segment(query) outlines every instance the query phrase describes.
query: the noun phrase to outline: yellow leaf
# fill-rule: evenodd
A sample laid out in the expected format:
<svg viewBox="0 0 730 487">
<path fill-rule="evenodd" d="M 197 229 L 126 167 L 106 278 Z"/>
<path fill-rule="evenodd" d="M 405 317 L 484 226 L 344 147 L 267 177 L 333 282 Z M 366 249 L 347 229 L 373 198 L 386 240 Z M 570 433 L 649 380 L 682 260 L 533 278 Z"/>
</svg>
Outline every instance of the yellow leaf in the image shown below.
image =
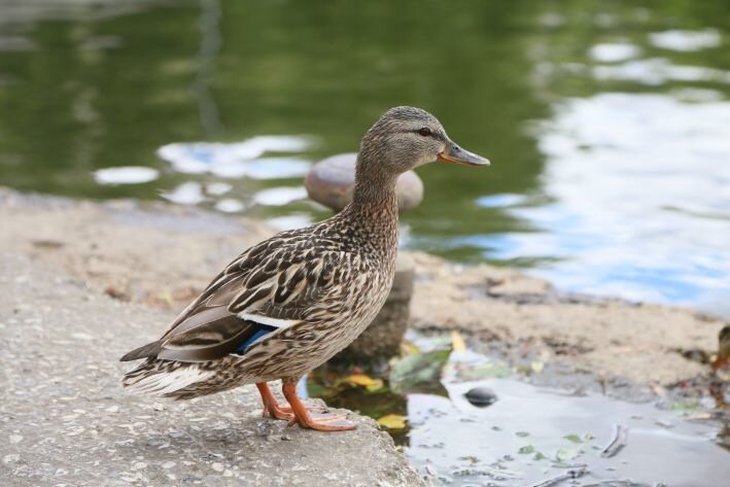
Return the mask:
<svg viewBox="0 0 730 487">
<path fill-rule="evenodd" d="M 407 419 L 405 416 L 394 414 L 389 414 L 378 419 L 377 421 L 379 425 L 388 429 L 401 429 L 405 428 Z"/>
<path fill-rule="evenodd" d="M 453 330 L 451 333 L 452 347 L 453 352 L 462 352 L 466 350 L 466 347 L 463 339 L 460 334 L 457 330 Z"/>
<path fill-rule="evenodd" d="M 540 361 L 533 361 L 531 364 L 531 369 L 534 373 L 538 374 L 542 372 L 544 368 L 544 363 Z"/>
<path fill-rule="evenodd" d="M 369 390 L 375 390 L 379 389 L 384 386 L 382 380 L 378 379 L 374 379 L 364 374 L 353 374 L 349 376 L 344 378 L 343 382 L 350 384 L 367 388 Z"/>
</svg>

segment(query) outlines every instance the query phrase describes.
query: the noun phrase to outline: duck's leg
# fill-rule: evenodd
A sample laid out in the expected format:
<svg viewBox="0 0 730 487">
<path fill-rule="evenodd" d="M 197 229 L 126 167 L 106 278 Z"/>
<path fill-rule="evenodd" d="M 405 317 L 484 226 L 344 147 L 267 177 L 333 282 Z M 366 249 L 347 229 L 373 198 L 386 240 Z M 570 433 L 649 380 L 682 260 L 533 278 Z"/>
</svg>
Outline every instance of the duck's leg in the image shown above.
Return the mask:
<svg viewBox="0 0 730 487">
<path fill-rule="evenodd" d="M 356 424 L 349 421 L 343 420 L 343 416 L 337 415 L 329 417 L 325 415 L 314 417 L 311 412 L 301 401 L 298 397 L 296 391 L 296 381 L 291 382 L 284 381 L 282 387 L 283 394 L 289 403 L 295 417 L 292 421 L 300 425 L 300 427 L 312 429 L 320 431 L 342 431 L 351 430 L 356 428 Z"/>
<path fill-rule="evenodd" d="M 270 416 L 276 419 L 278 419 L 290 421 L 295 420 L 295 415 L 290 407 L 280 406 L 278 402 L 265 381 L 260 383 L 255 383 L 262 398 L 264 408 L 263 412 L 263 416 Z"/>
</svg>

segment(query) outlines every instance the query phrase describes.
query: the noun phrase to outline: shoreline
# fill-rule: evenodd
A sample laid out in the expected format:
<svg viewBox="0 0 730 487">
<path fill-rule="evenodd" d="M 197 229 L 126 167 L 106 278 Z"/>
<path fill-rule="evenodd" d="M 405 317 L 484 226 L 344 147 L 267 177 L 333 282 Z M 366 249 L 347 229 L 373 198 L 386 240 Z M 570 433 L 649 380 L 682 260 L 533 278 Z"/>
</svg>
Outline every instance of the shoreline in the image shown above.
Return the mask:
<svg viewBox="0 0 730 487">
<path fill-rule="evenodd" d="M 480 345 L 497 344 L 508 351 L 518 348 L 546 359 L 603 377 L 628 380 L 640 384 L 666 385 L 698 376 L 707 370 L 703 365 L 682 356 L 696 350 L 711 355 L 717 347 L 717 335 L 725 321 L 688 308 L 562 293 L 547 281 L 528 276 L 516 270 L 483 264 L 469 265 L 456 264 L 422 252 L 409 252 L 415 261 L 416 276 L 409 328 L 437 332 L 458 329 Z M 98 202 L 22 193 L 0 187 L 0 217 L 6 230 L 0 237 L 0 253 L 17 253 L 59 268 L 116 299 L 172 312 L 183 308 L 221 268 L 244 249 L 276 232 L 264 222 L 165 203 L 118 200 Z M 153 336 L 167 325 L 161 322 L 158 330 L 149 330 Z"/>
</svg>

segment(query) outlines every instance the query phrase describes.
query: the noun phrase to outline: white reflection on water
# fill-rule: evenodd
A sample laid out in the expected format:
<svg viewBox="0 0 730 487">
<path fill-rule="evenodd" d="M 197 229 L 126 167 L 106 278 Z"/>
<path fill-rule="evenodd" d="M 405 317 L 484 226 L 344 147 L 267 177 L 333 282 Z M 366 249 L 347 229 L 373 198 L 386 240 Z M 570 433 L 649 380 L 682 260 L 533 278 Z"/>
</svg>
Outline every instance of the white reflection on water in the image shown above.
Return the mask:
<svg viewBox="0 0 730 487">
<path fill-rule="evenodd" d="M 223 177 L 236 177 L 247 176 L 256 177 L 257 173 L 267 177 L 265 160 L 256 168 L 252 161 L 269 152 L 286 153 L 297 153 L 305 151 L 313 145 L 311 138 L 300 136 L 278 136 L 264 135 L 251 138 L 241 142 L 233 143 L 212 143 L 204 142 L 167 144 L 158 149 L 158 156 L 169 163 L 176 172 L 195 174 L 211 173 Z M 274 159 L 269 161 L 270 165 L 279 167 L 279 178 L 282 170 L 293 172 L 292 176 L 301 175 L 303 161 Z"/>
<path fill-rule="evenodd" d="M 593 77 L 599 80 L 612 80 L 633 81 L 641 84 L 654 86 L 663 84 L 669 81 L 700 82 L 709 82 L 730 83 L 730 72 L 718 69 L 699 66 L 676 65 L 664 58 L 650 58 L 630 61 L 615 65 L 603 65 L 594 67 L 592 71 Z"/>
<path fill-rule="evenodd" d="M 720 46 L 722 42 L 721 34 L 715 29 L 710 28 L 701 31 L 671 30 L 649 34 L 649 41 L 653 46 L 664 49 L 685 52 L 691 52 Z"/>
<path fill-rule="evenodd" d="M 582 292 L 618 295 L 632 299 L 655 300 L 712 305 L 730 300 L 730 102 L 688 104 L 661 95 L 606 93 L 583 99 L 570 100 L 560 106 L 554 119 L 546 125 L 538 144 L 548 161 L 543 177 L 544 191 L 552 203 L 541 206 L 516 206 L 506 211 L 530 222 L 545 233 L 510 234 L 488 239 L 488 245 L 496 249 L 496 258 L 537 257 L 556 257 L 566 259 L 558 264 L 545 266 L 537 272 L 555 279 L 562 287 Z"/>
<path fill-rule="evenodd" d="M 625 61 L 632 58 L 638 57 L 641 53 L 641 49 L 636 45 L 626 42 L 617 42 L 615 43 L 603 43 L 592 46 L 589 51 L 589 55 L 594 61 L 611 63 L 614 62 Z"/>
<path fill-rule="evenodd" d="M 97 170 L 93 173 L 94 179 L 98 184 L 105 185 L 134 184 L 148 183 L 157 179 L 159 175 L 159 171 L 155 169 L 141 166 L 124 166 L 122 167 L 114 167 L 101 169 Z"/>
</svg>

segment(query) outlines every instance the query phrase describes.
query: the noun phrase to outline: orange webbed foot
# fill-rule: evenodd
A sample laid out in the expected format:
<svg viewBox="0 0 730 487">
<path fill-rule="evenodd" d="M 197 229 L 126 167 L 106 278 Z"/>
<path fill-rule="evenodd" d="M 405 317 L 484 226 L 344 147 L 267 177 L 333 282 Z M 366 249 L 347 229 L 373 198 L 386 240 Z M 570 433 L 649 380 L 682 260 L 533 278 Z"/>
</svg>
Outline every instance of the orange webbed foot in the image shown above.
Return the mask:
<svg viewBox="0 0 730 487">
<path fill-rule="evenodd" d="M 282 388 L 283 393 L 290 405 L 295 417 L 290 421 L 290 425 L 296 423 L 301 427 L 326 432 L 354 430 L 357 426 L 355 423 L 345 420 L 345 415 L 340 414 L 322 413 L 314 413 L 303 404 L 296 394 L 296 383 L 284 383 Z"/>
</svg>

